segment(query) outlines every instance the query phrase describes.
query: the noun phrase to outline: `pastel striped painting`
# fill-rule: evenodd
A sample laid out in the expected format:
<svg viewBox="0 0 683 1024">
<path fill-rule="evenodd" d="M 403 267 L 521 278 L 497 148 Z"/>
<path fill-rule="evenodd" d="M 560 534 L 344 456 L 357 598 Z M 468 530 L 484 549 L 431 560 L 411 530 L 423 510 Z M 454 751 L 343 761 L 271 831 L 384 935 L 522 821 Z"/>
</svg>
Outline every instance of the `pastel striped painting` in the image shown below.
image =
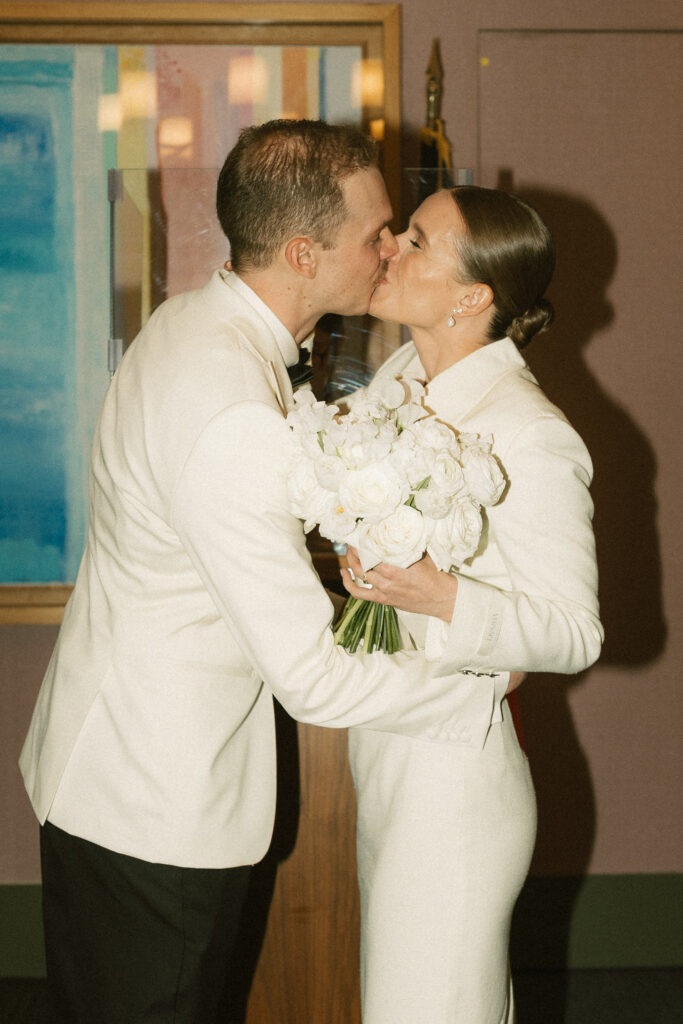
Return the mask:
<svg viewBox="0 0 683 1024">
<path fill-rule="evenodd" d="M 360 124 L 362 113 L 357 85 L 361 47 L 98 46 L 2 45 L 0 49 L 0 583 L 70 583 L 75 579 L 87 529 L 88 452 L 98 411 L 108 383 L 107 348 L 110 324 L 107 170 L 125 167 L 126 200 L 136 211 L 131 237 L 123 236 L 123 247 L 141 254 L 135 263 L 142 321 L 164 296 L 199 285 L 227 253 L 213 214 L 213 189 L 218 169 L 242 126 L 280 116 L 315 117 Z M 161 289 L 152 287 L 151 246 L 159 223 L 152 223 L 148 169 L 156 170 L 165 234 Z"/>
</svg>

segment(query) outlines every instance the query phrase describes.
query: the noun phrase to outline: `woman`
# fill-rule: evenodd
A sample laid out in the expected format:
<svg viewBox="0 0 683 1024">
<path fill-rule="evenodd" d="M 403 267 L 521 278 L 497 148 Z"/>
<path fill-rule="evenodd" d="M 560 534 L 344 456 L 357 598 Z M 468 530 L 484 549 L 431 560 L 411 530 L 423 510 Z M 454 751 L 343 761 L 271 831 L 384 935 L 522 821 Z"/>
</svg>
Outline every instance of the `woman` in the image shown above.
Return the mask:
<svg viewBox="0 0 683 1024">
<path fill-rule="evenodd" d="M 478 552 L 454 574 L 439 572 L 428 557 L 406 571 L 382 565 L 365 573 L 369 591 L 345 574 L 346 589 L 355 596 L 396 605 L 406 631 L 436 657 L 445 651 L 449 663 L 483 674 L 496 670 L 580 672 L 596 660 L 601 644 L 590 494 L 591 460 L 580 438 L 540 389 L 518 350 L 552 321 L 552 306 L 543 296 L 555 266 L 552 238 L 536 211 L 519 199 L 497 190 L 463 187 L 429 196 L 416 211 L 373 298 L 371 314 L 410 326 L 413 342 L 400 348 L 379 373 L 418 377 L 427 382 L 426 406 L 457 429 L 489 436 L 508 481 L 502 500 L 487 512 L 487 525 Z M 504 1024 L 515 1019 L 507 962 L 511 912 L 527 873 L 535 838 L 535 800 L 526 758 L 519 746 L 505 693 L 498 692 L 492 724 L 482 750 L 463 742 L 447 747 L 376 732 L 351 730 L 349 755 L 358 796 L 358 859 L 362 906 L 362 975 L 364 1024 Z M 357 576 L 363 572 L 352 551 L 349 563 Z"/>
</svg>

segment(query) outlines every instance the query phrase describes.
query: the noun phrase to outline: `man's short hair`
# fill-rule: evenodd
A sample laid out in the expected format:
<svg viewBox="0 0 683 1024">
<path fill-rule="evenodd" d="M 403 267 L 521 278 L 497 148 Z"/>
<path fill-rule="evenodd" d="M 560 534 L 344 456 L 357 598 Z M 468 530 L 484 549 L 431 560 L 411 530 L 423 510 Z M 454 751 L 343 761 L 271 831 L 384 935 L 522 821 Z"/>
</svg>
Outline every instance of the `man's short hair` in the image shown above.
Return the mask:
<svg viewBox="0 0 683 1024">
<path fill-rule="evenodd" d="M 270 266 L 282 245 L 298 235 L 310 237 L 325 248 L 332 248 L 338 230 L 347 215 L 342 188 L 342 181 L 356 171 L 378 166 L 376 143 L 356 128 L 308 120 L 275 120 L 242 130 L 236 144 L 227 157 L 219 176 L 217 188 L 217 213 L 222 228 L 230 243 L 233 270 L 261 269 Z"/>
</svg>

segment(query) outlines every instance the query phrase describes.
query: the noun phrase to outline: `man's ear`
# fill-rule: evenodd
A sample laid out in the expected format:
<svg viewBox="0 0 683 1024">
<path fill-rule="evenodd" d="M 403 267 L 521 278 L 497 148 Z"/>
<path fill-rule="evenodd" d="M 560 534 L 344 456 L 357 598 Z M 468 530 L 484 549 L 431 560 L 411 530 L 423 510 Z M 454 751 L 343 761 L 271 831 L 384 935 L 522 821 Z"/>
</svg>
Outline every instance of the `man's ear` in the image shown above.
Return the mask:
<svg viewBox="0 0 683 1024">
<path fill-rule="evenodd" d="M 285 247 L 285 260 L 294 272 L 310 279 L 314 279 L 317 268 L 317 262 L 314 244 L 309 237 L 295 237 L 288 242 Z"/>
<path fill-rule="evenodd" d="M 461 315 L 475 315 L 484 312 L 492 306 L 494 297 L 492 290 L 487 284 L 478 283 L 470 286 L 466 286 L 467 290 L 460 295 L 458 299 L 457 306 L 462 309 Z"/>
</svg>

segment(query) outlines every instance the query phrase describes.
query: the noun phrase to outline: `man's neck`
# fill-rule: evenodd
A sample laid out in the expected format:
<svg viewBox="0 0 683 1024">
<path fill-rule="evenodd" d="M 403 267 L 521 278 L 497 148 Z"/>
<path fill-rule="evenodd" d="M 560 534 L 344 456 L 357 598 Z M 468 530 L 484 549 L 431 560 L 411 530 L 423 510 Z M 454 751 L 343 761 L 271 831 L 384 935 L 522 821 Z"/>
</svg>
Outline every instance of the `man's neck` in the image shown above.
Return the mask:
<svg viewBox="0 0 683 1024">
<path fill-rule="evenodd" d="M 324 311 L 319 309 L 314 305 L 300 280 L 280 272 L 278 269 L 270 267 L 264 270 L 251 270 L 239 272 L 238 276 L 270 309 L 292 335 L 298 345 L 310 335 Z"/>
</svg>

